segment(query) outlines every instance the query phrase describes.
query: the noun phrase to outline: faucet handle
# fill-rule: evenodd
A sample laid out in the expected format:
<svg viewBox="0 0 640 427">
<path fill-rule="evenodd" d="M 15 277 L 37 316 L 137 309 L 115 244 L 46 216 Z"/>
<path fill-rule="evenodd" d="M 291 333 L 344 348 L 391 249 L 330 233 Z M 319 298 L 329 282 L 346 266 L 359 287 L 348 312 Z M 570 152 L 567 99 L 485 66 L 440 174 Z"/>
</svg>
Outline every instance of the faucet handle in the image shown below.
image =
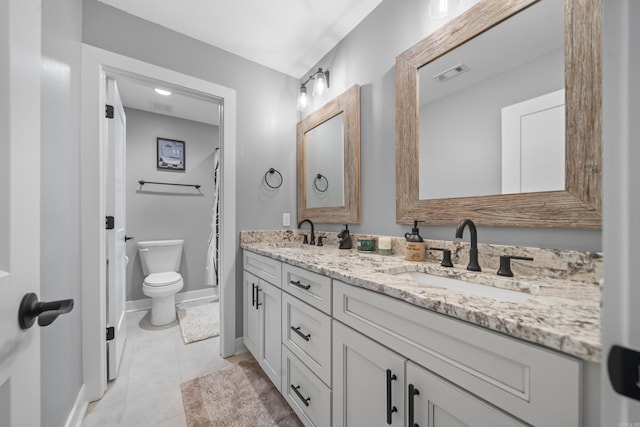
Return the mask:
<svg viewBox="0 0 640 427">
<path fill-rule="evenodd" d="M 317 246 L 323 246 L 323 238 L 326 236 L 318 236 L 317 239 Z"/>
<path fill-rule="evenodd" d="M 428 248 L 431 250 L 442 251 L 443 253 L 443 257 L 442 261 L 440 265 L 446 267 L 453 267 L 453 264 L 451 260 L 451 250 L 449 249 L 433 247 Z"/>
<path fill-rule="evenodd" d="M 500 266 L 497 272 L 498 275 L 508 277 L 513 277 L 513 273 L 511 270 L 510 261 L 511 259 L 531 261 L 535 260 L 531 257 L 527 257 L 508 255 L 500 255 Z"/>
<path fill-rule="evenodd" d="M 307 244 L 309 243 L 308 241 L 308 237 L 305 233 L 303 236 L 303 244 Z"/>
</svg>

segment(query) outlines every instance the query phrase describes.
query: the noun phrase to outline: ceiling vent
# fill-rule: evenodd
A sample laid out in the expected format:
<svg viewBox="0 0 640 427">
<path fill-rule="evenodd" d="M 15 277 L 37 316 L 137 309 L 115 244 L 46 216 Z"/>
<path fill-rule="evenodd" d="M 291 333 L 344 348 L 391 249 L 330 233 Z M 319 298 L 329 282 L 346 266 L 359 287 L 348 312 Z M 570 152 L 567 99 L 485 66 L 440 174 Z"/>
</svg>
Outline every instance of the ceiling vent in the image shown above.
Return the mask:
<svg viewBox="0 0 640 427">
<path fill-rule="evenodd" d="M 150 101 L 149 104 L 150 108 L 153 110 L 165 113 L 169 113 L 173 110 L 171 105 L 158 102 L 154 101 Z"/>
<path fill-rule="evenodd" d="M 444 82 L 463 74 L 470 70 L 468 66 L 463 63 L 457 65 L 446 70 L 441 72 L 433 77 L 436 81 L 440 82 Z"/>
</svg>

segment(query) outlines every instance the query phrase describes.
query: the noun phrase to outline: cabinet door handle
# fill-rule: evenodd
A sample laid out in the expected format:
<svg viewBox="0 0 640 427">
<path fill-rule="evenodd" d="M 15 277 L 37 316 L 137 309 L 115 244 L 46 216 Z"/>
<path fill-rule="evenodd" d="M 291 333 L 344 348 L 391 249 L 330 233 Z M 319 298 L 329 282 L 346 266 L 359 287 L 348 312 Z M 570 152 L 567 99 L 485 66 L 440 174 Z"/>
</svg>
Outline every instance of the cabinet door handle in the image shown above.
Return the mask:
<svg viewBox="0 0 640 427">
<path fill-rule="evenodd" d="M 299 287 L 303 289 L 308 290 L 310 289 L 311 285 L 306 285 L 302 284 L 299 280 L 297 281 L 290 281 L 289 283 L 292 285 Z"/>
<path fill-rule="evenodd" d="M 309 405 L 309 401 L 312 399 L 309 397 L 305 398 L 298 390 L 300 387 L 300 385 L 296 386 L 293 386 L 293 384 L 290 385 L 291 388 L 302 402 L 303 402 L 304 405 L 308 407 Z"/>
<path fill-rule="evenodd" d="M 409 401 L 408 402 L 408 418 L 409 422 L 408 423 L 409 427 L 419 427 L 419 425 L 414 422 L 414 396 L 419 395 L 419 390 L 414 387 L 413 384 L 409 384 L 408 389 L 409 394 L 408 397 Z"/>
<path fill-rule="evenodd" d="M 386 370 L 387 387 L 386 391 L 387 393 L 387 424 L 390 425 L 392 424 L 392 414 L 398 411 L 396 407 L 392 405 L 392 386 L 391 382 L 397 379 L 396 375 L 394 375 L 390 369 Z"/>
<path fill-rule="evenodd" d="M 309 341 L 310 339 L 310 334 L 304 334 L 299 330 L 301 329 L 298 325 L 298 327 L 291 326 L 291 330 L 292 330 L 295 332 L 306 341 Z"/>
<path fill-rule="evenodd" d="M 259 306 L 263 304 L 259 302 L 259 294 L 260 290 L 259 286 L 256 286 L 256 304 L 255 306 L 256 310 L 259 310 Z"/>
<path fill-rule="evenodd" d="M 252 307 L 255 307 L 256 300 L 256 296 L 255 289 L 256 291 L 256 286 L 253 282 L 252 285 Z"/>
</svg>

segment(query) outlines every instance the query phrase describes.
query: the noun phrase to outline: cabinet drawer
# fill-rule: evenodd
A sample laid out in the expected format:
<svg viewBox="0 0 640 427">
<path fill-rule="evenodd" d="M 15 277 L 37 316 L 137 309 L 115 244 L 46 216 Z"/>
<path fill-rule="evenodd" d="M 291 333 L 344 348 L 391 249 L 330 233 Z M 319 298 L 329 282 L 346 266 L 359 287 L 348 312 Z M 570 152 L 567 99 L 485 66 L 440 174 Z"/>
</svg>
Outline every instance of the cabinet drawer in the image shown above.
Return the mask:
<svg viewBox="0 0 640 427">
<path fill-rule="evenodd" d="M 549 425 L 578 426 L 580 418 L 580 380 L 582 365 L 577 359 L 427 310 L 387 296 L 343 283 L 336 280 L 333 284 L 334 306 L 334 317 L 355 329 L 485 400 L 534 425 Z"/>
<path fill-rule="evenodd" d="M 280 287 L 282 266 L 281 262 L 268 257 L 244 250 L 243 253 L 243 268 L 248 271 L 278 287 Z"/>
<path fill-rule="evenodd" d="M 282 264 L 282 289 L 304 301 L 314 307 L 330 315 L 331 315 L 331 278 L 293 266 L 286 264 Z"/>
<path fill-rule="evenodd" d="M 331 422 L 331 390 L 317 377 L 292 353 L 283 344 L 282 349 L 282 394 L 301 420 L 307 426 L 329 426 Z"/>
<path fill-rule="evenodd" d="M 311 307 L 307 304 L 283 292 L 282 297 L 282 333 L 283 343 L 308 367 L 327 385 L 331 386 L 331 317 Z"/>
</svg>

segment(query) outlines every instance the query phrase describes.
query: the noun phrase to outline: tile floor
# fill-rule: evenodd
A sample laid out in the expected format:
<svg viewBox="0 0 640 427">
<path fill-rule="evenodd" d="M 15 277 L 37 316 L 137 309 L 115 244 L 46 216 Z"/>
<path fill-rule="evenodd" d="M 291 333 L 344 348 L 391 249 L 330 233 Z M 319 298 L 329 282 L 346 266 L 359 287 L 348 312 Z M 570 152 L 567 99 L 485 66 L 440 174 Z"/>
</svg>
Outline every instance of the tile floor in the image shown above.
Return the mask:
<svg viewBox="0 0 640 427">
<path fill-rule="evenodd" d="M 178 322 L 162 327 L 155 327 L 150 324 L 148 310 L 127 313 L 127 339 L 117 380 L 109 382 L 107 391 L 102 399 L 90 404 L 83 422 L 83 427 L 101 426 L 138 427 L 182 427 L 186 425 L 180 387 L 181 383 L 225 367 L 240 360 L 244 355 L 224 359 L 219 356 L 219 337 L 209 339 L 184 345 Z"/>
</svg>

